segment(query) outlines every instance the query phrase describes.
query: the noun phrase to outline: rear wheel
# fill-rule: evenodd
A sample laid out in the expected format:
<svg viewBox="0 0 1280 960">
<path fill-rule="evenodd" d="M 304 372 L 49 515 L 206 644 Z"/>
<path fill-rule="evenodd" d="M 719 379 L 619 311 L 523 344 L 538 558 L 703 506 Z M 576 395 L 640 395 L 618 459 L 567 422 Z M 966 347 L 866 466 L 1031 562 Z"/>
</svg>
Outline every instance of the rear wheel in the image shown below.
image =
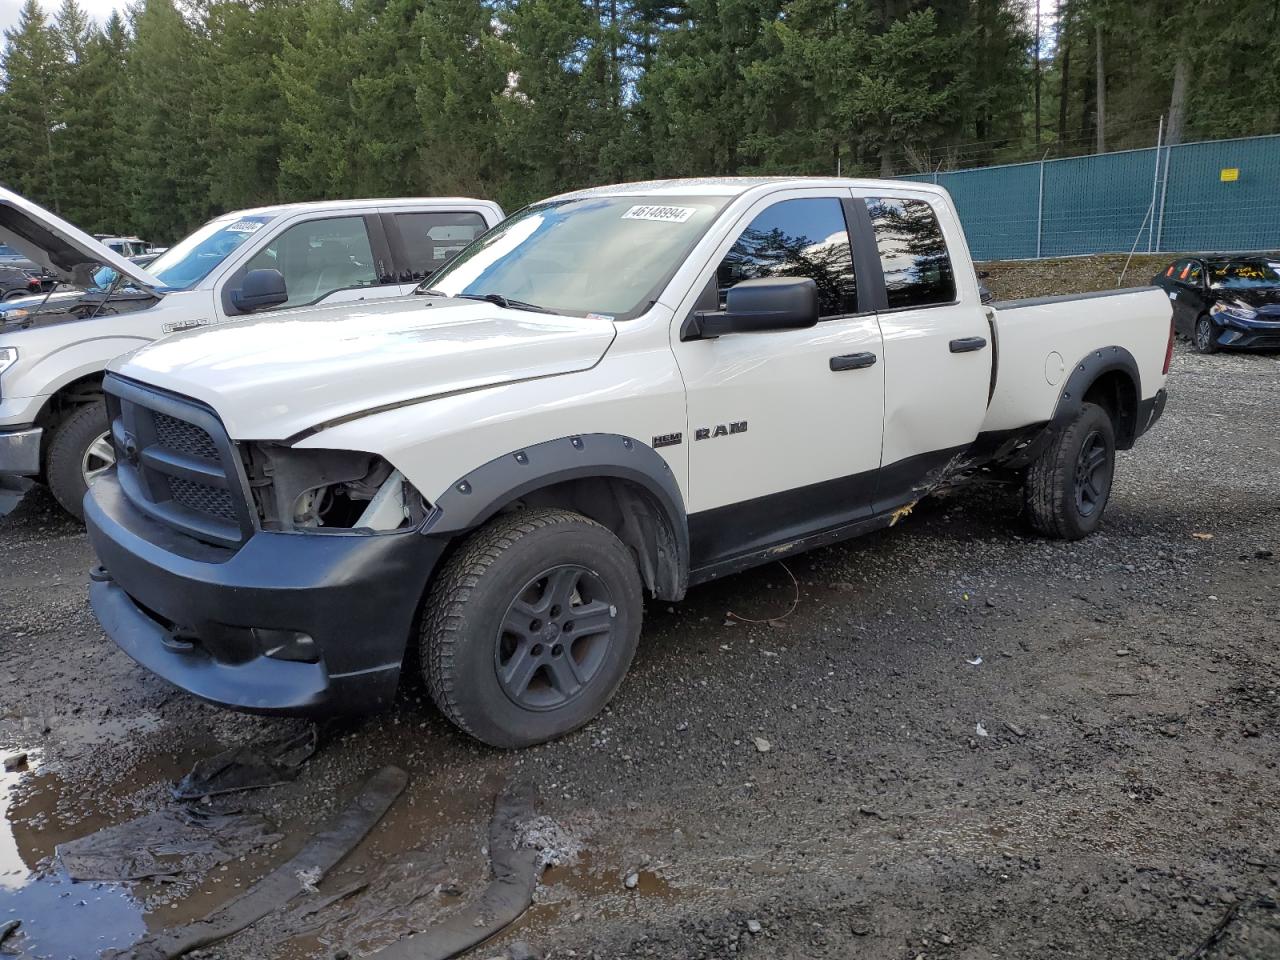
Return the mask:
<svg viewBox="0 0 1280 960">
<path fill-rule="evenodd" d="M 1196 351 L 1203 354 L 1211 354 L 1218 352 L 1217 338 L 1219 334 L 1219 329 L 1209 316 L 1203 315 L 1198 318 L 1193 333 L 1192 342 Z"/>
<path fill-rule="evenodd" d="M 490 745 L 506 748 L 528 746 L 567 734 L 594 718 L 613 696 L 628 669 L 638 641 L 642 616 L 642 589 L 636 565 L 628 549 L 609 530 L 577 513 L 541 507 L 500 516 L 472 535 L 446 565 L 428 592 L 422 615 L 421 658 L 428 687 L 437 706 L 457 727 Z"/>
<path fill-rule="evenodd" d="M 49 445 L 45 470 L 47 482 L 55 498 L 66 511 L 78 519 L 83 519 L 83 498 L 90 484 L 115 463 L 114 451 L 110 442 L 105 401 L 98 400 L 79 407 L 54 428 Z"/>
<path fill-rule="evenodd" d="M 1084 403 L 1076 417 L 1056 434 L 1053 440 L 1028 470 L 1025 489 L 1026 505 L 1031 524 L 1041 534 L 1060 539 L 1079 539 L 1097 530 L 1108 501 L 1114 476 L 1115 456 L 1114 428 L 1109 415 L 1103 408 L 1091 403 Z"/>
</svg>

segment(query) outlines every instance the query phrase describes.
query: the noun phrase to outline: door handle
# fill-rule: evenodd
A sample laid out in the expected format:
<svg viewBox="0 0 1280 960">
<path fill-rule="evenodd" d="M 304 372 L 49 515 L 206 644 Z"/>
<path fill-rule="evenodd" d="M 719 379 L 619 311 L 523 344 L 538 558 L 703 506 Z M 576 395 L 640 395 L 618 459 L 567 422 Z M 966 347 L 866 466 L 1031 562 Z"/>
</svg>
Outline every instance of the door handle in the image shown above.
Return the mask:
<svg viewBox="0 0 1280 960">
<path fill-rule="evenodd" d="M 949 347 L 951 353 L 960 353 L 977 351 L 983 349 L 987 344 L 986 339 L 981 337 L 967 337 L 950 340 Z"/>
<path fill-rule="evenodd" d="M 878 362 L 876 354 L 869 352 L 856 353 L 832 357 L 829 362 L 830 371 L 840 371 L 867 368 Z"/>
</svg>

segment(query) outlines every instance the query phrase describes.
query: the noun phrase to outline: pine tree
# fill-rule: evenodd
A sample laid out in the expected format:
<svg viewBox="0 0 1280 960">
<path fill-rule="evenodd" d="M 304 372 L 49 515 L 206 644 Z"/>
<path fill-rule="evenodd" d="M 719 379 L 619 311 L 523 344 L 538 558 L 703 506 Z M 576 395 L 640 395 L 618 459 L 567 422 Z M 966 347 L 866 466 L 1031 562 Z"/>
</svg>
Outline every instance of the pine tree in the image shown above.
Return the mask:
<svg viewBox="0 0 1280 960">
<path fill-rule="evenodd" d="M 54 145 L 55 128 L 59 121 L 64 65 L 59 37 L 35 0 L 25 0 L 16 26 L 4 32 L 5 45 L 0 64 L 4 85 L 0 97 L 0 181 L 32 199 L 57 211 L 61 209 L 63 192 Z"/>
<path fill-rule="evenodd" d="M 118 51 L 113 51 L 105 34 L 91 26 L 88 16 L 75 0 L 64 0 L 55 20 L 54 30 L 60 48 L 62 73 L 53 142 L 59 181 L 63 188 L 62 215 L 83 228 L 115 233 L 127 226 L 113 217 L 122 211 L 108 210 L 119 187 L 113 160 L 117 144 L 115 118 L 120 92 L 121 62 Z"/>
</svg>

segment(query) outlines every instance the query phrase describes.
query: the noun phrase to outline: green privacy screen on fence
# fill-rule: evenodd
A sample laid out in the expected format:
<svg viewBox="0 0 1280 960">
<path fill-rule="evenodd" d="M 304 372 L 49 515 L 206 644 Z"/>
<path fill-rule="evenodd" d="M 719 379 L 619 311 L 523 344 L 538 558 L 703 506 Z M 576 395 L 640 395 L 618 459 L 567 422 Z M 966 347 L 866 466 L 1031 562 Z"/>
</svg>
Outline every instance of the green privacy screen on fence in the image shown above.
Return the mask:
<svg viewBox="0 0 1280 960">
<path fill-rule="evenodd" d="M 1018 259 L 1122 251 L 1135 247 L 1140 252 L 1280 250 L 1280 135 L 1124 151 L 1115 153 L 905 177 L 901 179 L 939 183 L 953 195 L 975 259 Z"/>
</svg>

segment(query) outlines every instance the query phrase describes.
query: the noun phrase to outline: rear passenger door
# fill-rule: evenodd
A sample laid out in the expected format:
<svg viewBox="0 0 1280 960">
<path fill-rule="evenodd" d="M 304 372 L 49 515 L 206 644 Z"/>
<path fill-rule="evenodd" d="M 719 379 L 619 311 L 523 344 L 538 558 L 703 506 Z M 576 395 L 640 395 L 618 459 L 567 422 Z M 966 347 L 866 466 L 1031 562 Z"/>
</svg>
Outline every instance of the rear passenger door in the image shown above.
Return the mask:
<svg viewBox="0 0 1280 960">
<path fill-rule="evenodd" d="M 956 270 L 969 262 L 958 224 L 947 209 L 917 196 L 860 193 L 881 267 L 874 279 L 885 374 L 883 458 L 873 504 L 877 514 L 915 501 L 977 437 L 985 418 L 990 390 L 993 352 L 987 309 L 981 305 L 972 269 Z"/>
<path fill-rule="evenodd" d="M 445 265 L 473 240 L 488 230 L 488 224 L 481 212 L 464 210 L 442 211 L 408 211 L 384 209 L 380 215 L 390 243 L 395 265 L 395 279 L 401 293 L 409 294 L 425 279 Z"/>
</svg>

